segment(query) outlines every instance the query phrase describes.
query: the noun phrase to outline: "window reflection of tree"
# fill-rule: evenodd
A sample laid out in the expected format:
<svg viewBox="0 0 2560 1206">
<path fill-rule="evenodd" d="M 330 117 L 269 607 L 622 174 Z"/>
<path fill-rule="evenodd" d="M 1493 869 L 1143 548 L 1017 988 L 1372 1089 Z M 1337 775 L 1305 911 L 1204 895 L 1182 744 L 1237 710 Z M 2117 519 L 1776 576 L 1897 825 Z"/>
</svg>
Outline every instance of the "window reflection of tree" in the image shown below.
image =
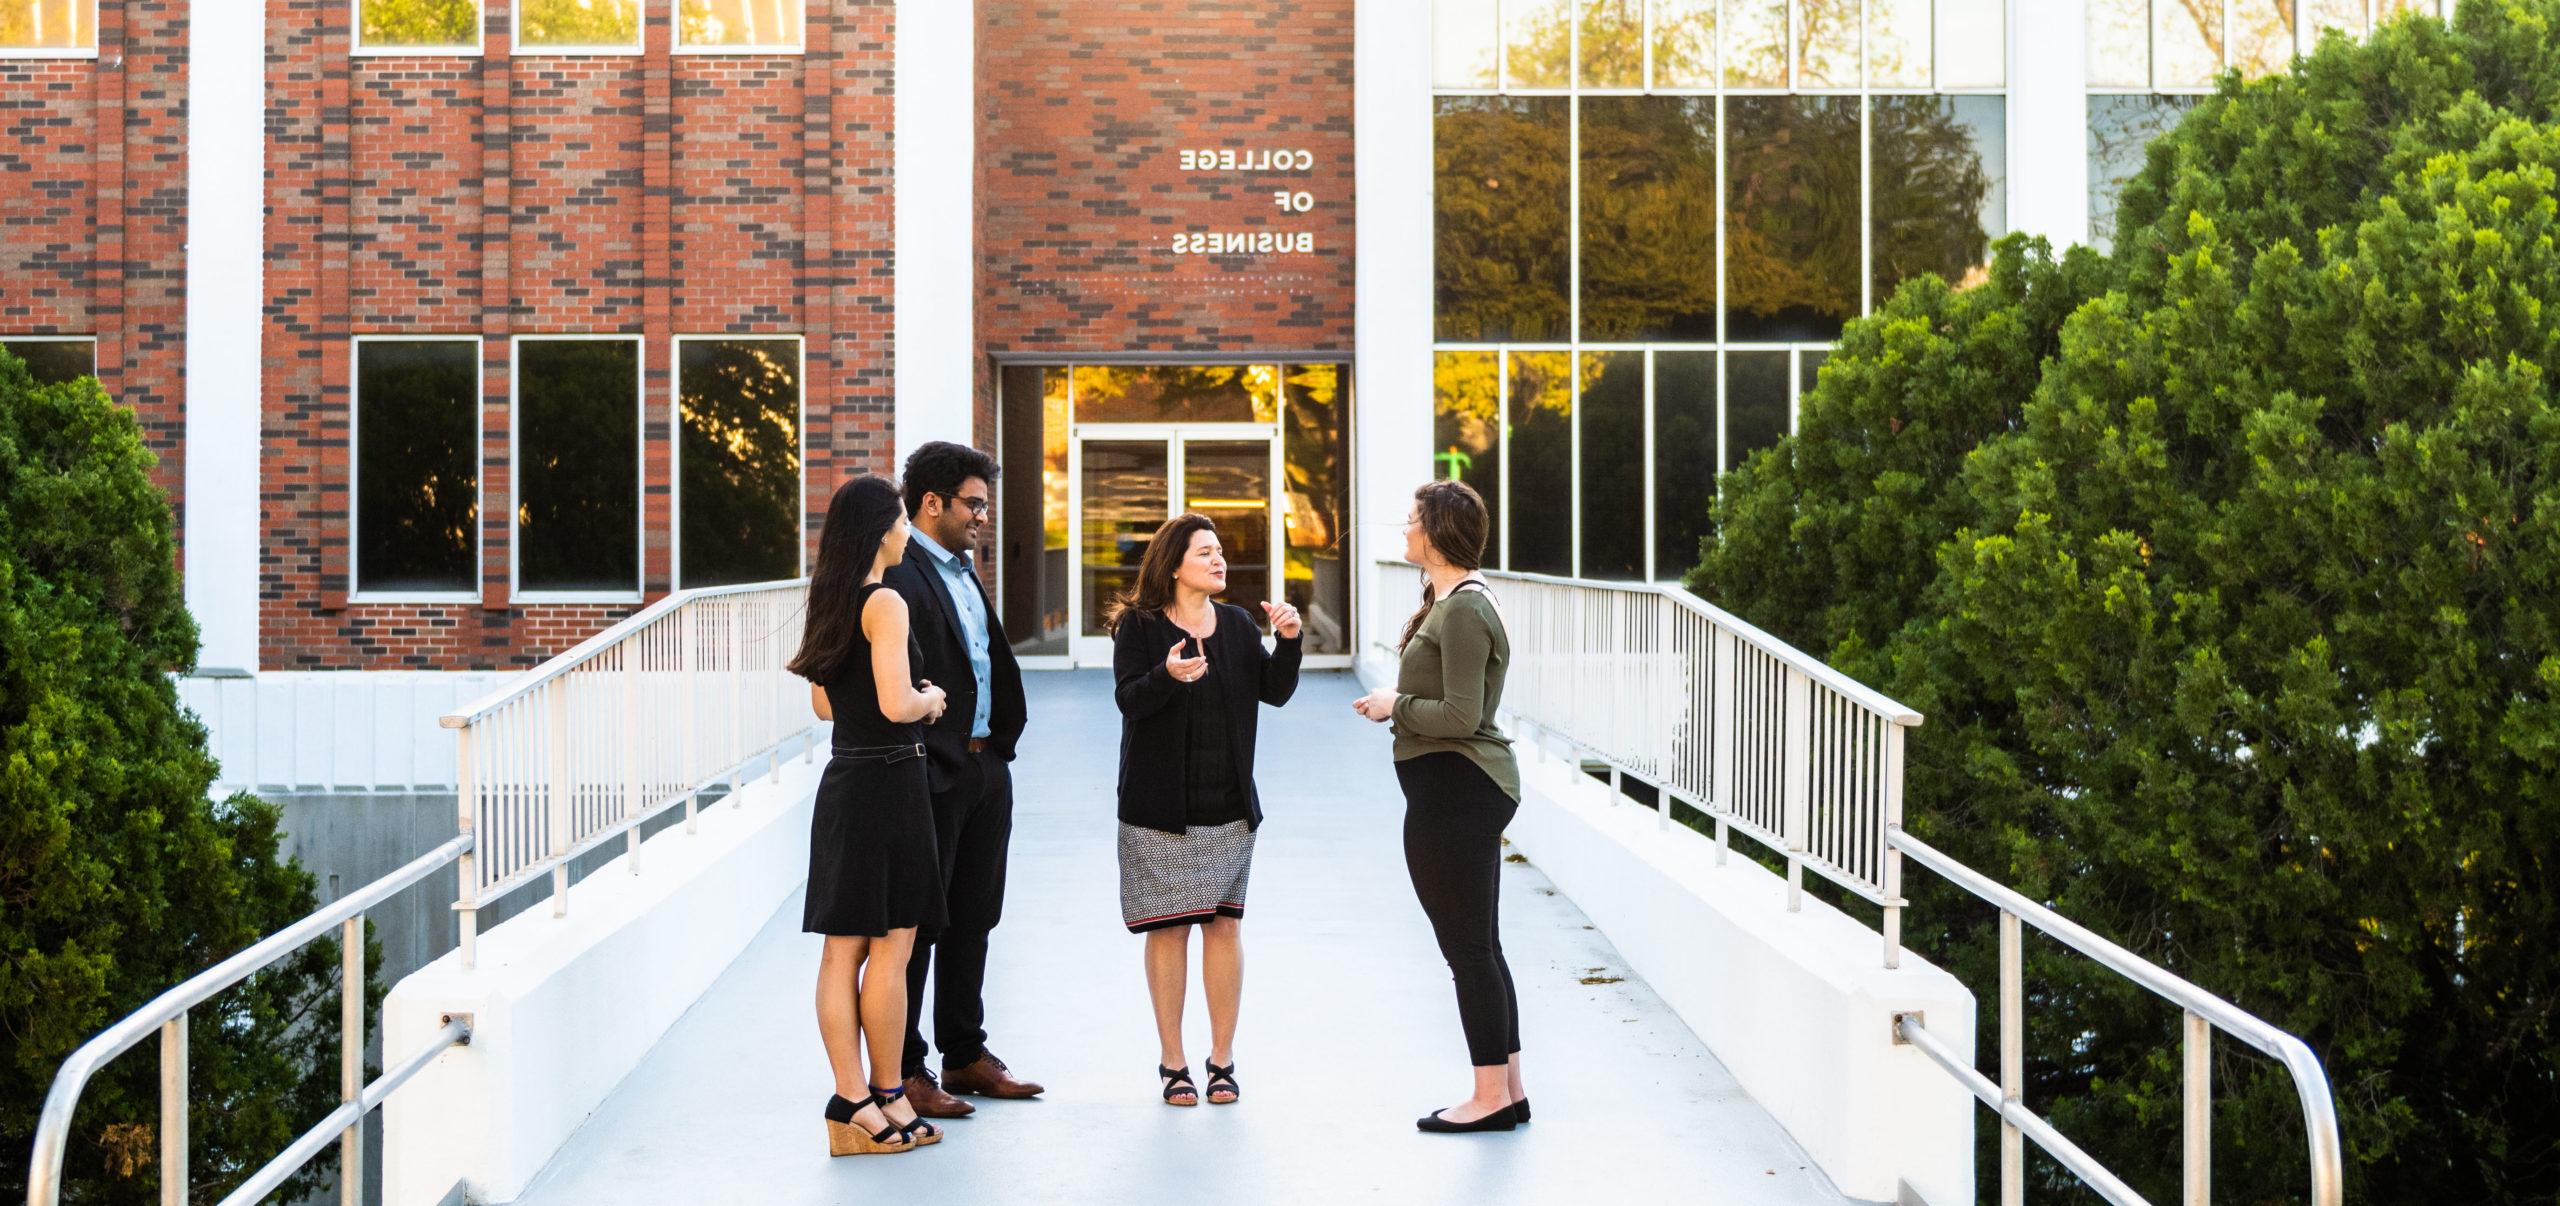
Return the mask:
<svg viewBox="0 0 2560 1206">
<path fill-rule="evenodd" d="M 479 348 L 473 341 L 368 341 L 357 346 L 357 589 L 372 591 L 468 591 L 474 588 L 478 481 Z"/>
<path fill-rule="evenodd" d="M 1507 417 L 1509 439 L 1511 515 L 1507 569 L 1567 575 L 1572 572 L 1573 476 L 1573 354 L 1560 351 L 1513 351 Z M 1599 358 L 1585 358 L 1585 371 L 1597 370 Z"/>
<path fill-rule="evenodd" d="M 683 343 L 678 376 L 681 404 L 681 552 L 683 585 L 697 586 L 791 578 L 798 570 L 800 488 L 798 347 L 788 340 L 693 340 Z"/>
<path fill-rule="evenodd" d="M 1433 478 L 1461 480 L 1476 490 L 1488 507 L 1491 532 L 1498 532 L 1505 500 L 1501 489 L 1499 427 L 1499 354 L 1491 351 L 1454 351 L 1435 354 L 1435 393 Z M 1491 565 L 1497 550 L 1490 542 L 1484 554 Z"/>
<path fill-rule="evenodd" d="M 2089 197 L 2091 245 L 2101 250 L 2111 249 L 2124 187 L 2143 169 L 2148 145 L 2177 124 L 2199 99 L 2190 95 L 2092 95 L 2088 101 Z"/>
<path fill-rule="evenodd" d="M 1283 434 L 1287 499 L 1285 519 L 1285 589 L 1287 601 L 1299 607 L 1307 625 L 1309 653 L 1348 653 L 1348 569 L 1345 539 L 1347 416 L 1344 394 L 1350 380 L 1342 365 L 1291 365 L 1285 377 L 1287 424 Z"/>
<path fill-rule="evenodd" d="M 96 46 L 95 0 L 20 0 L 16 3 L 0 3 L 0 47 L 20 49 L 63 49 L 88 48 Z"/>
<path fill-rule="evenodd" d="M 516 408 L 519 485 L 517 570 L 523 590 L 628 592 L 638 588 L 638 344 L 620 340 L 526 340 L 518 347 Z"/>
<path fill-rule="evenodd" d="M 1271 422 L 1277 418 L 1277 381 L 1275 365 L 1157 365 L 1139 366 L 1083 365 L 1074 368 L 1074 409 L 1077 422 Z"/>
<path fill-rule="evenodd" d="M 520 0 L 515 15 L 520 46 L 625 46 L 637 44 L 640 34 L 639 0 Z"/>
<path fill-rule="evenodd" d="M 85 340 L 22 340 L 15 342 L 0 340 L 0 347 L 23 362 L 37 384 L 46 385 L 63 383 L 95 375 L 95 342 Z"/>
<path fill-rule="evenodd" d="M 2006 153 L 1997 147 L 2005 103 L 1997 97 L 1878 95 L 1871 99 L 1871 220 L 1875 228 L 1871 246 L 1875 304 L 1880 305 L 1902 281 L 1930 272 L 1958 285 L 1969 285 L 1982 277 L 1994 231 L 2006 218 L 1986 208 L 1996 185 L 1985 158 Z M 1965 119 L 1968 109 L 1989 128 L 1977 131 Z"/>
<path fill-rule="evenodd" d="M 1552 340 L 1565 338 L 1568 316 L 1568 101 L 1551 97 L 1449 97 L 1439 100 L 1435 131 L 1435 337 L 1444 341 Z"/>
<path fill-rule="evenodd" d="M 1808 342 L 1836 339 L 1859 303 L 1860 187 L 1857 101 L 1853 98 L 1735 96 L 1726 100 L 1726 270 L 1724 303 L 1728 339 Z"/>
<path fill-rule="evenodd" d="M 361 43 L 366 46 L 397 46 L 420 47 L 475 46 L 479 43 L 480 10 L 475 0 L 359 0 L 358 11 Z"/>
<path fill-rule="evenodd" d="M 1712 97 L 1586 97 L 1582 103 L 1582 337 L 1592 341 L 1711 340 L 1715 339 L 1715 107 Z"/>
</svg>

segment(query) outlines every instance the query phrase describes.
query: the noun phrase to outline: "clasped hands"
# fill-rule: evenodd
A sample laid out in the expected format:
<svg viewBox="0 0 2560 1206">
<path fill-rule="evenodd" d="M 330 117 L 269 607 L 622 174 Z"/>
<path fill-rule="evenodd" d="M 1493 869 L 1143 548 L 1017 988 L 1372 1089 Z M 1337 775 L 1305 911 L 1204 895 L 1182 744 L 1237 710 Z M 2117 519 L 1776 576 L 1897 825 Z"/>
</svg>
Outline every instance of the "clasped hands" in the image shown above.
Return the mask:
<svg viewBox="0 0 2560 1206">
<path fill-rule="evenodd" d="M 1200 656 L 1188 657 L 1183 656 L 1184 645 L 1191 643 L 1192 637 L 1173 643 L 1164 662 L 1168 675 L 1178 682 L 1192 683 L 1205 676 L 1207 669 L 1205 645 Z M 1260 605 L 1275 635 L 1284 639 L 1297 638 L 1302 630 L 1301 616 L 1297 608 L 1285 602 L 1262 601 Z"/>
<path fill-rule="evenodd" d="M 943 715 L 948 705 L 947 691 L 931 683 L 929 679 L 920 679 L 918 681 L 918 691 L 930 700 L 930 710 L 923 719 L 923 723 L 930 725 L 938 722 Z"/>
</svg>

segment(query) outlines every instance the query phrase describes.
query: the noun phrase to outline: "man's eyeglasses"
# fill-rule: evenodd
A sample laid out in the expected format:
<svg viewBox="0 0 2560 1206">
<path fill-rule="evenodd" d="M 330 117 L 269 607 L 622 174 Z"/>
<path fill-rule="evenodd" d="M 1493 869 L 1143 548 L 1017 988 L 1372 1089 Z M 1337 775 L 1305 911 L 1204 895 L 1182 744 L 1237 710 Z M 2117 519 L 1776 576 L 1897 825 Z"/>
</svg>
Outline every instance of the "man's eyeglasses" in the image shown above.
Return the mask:
<svg viewBox="0 0 2560 1206">
<path fill-rule="evenodd" d="M 954 504 L 966 506 L 974 516 L 983 517 L 988 514 L 990 507 L 989 499 L 982 497 L 970 497 L 944 492 L 933 492 L 949 500 Z"/>
</svg>

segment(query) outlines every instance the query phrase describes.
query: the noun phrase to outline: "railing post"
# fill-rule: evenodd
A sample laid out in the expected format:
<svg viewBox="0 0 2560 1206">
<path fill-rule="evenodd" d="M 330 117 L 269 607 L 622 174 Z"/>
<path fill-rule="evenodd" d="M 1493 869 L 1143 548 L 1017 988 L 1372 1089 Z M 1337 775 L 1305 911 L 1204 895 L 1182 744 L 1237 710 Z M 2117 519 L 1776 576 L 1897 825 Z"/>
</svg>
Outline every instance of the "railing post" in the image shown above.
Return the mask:
<svg viewBox="0 0 2560 1206">
<path fill-rule="evenodd" d="M 622 659 L 620 760 L 622 769 L 624 818 L 629 827 L 626 831 L 626 858 L 632 875 L 639 875 L 641 867 L 641 838 L 636 818 L 644 808 L 639 714 L 639 696 L 642 686 L 638 668 L 645 645 L 638 633 L 619 653 Z"/>
<path fill-rule="evenodd" d="M 365 921 L 361 914 L 342 923 L 341 1104 L 355 1103 L 364 1089 L 365 1012 Z M 340 1142 L 341 1169 L 339 1173 L 341 1206 L 363 1206 L 365 1195 L 363 1149 L 364 1115 L 359 1114 L 342 1134 Z"/>
<path fill-rule="evenodd" d="M 1674 768 L 1674 731 L 1689 720 L 1685 712 L 1690 699 L 1685 674 L 1674 674 L 1672 667 L 1686 668 L 1686 659 L 1675 660 L 1675 608 L 1669 599 L 1658 593 L 1646 596 L 1654 618 L 1654 654 L 1643 660 L 1653 668 L 1648 678 L 1650 685 L 1639 722 L 1647 725 L 1648 740 L 1646 753 L 1657 791 L 1657 830 L 1668 830 L 1674 805 L 1669 785 L 1680 780 Z"/>
<path fill-rule="evenodd" d="M 478 845 L 476 841 L 457 858 L 457 943 L 462 969 L 470 972 L 476 965 L 476 910 L 473 906 L 478 898 L 475 855 Z M 463 727 L 457 734 L 458 786 L 458 832 L 465 834 L 474 834 L 478 790 L 475 761 L 477 725 Z"/>
<path fill-rule="evenodd" d="M 552 860 L 552 917 L 565 917 L 568 888 L 568 867 L 566 857 L 575 840 L 572 812 L 573 788 L 569 770 L 570 716 L 566 687 L 571 675 L 565 674 L 544 684 L 547 774 L 546 797 L 547 856 Z"/>
<path fill-rule="evenodd" d="M 1810 736 L 1812 714 L 1810 678 L 1791 666 L 1784 669 L 1784 760 L 1781 768 L 1783 800 L 1783 836 L 1786 846 L 1789 912 L 1801 911 L 1803 864 L 1808 845 L 1810 820 L 1809 784 Z"/>
<path fill-rule="evenodd" d="M 699 627 L 702 615 L 709 609 L 707 601 L 680 606 L 675 612 L 680 634 L 682 717 L 682 769 L 685 798 L 685 829 L 688 835 L 697 831 L 696 818 L 700 778 L 698 729 L 700 650 Z"/>
<path fill-rule="evenodd" d="M 160 1196 L 163 1206 L 188 1206 L 190 1198 L 189 1127 L 188 1018 L 182 1011 L 161 1026 L 160 1175 Z"/>
<path fill-rule="evenodd" d="M 745 655 L 744 636 L 746 622 L 744 601 L 733 596 L 725 600 L 724 614 L 728 630 L 728 664 L 730 691 L 730 708 L 729 743 L 720 764 L 730 767 L 729 788 L 734 795 L 741 784 L 738 769 L 746 759 L 747 747 L 744 738 L 744 705 Z"/>
<path fill-rule="evenodd" d="M 1740 680 L 1737 659 L 1739 641 L 1735 634 L 1720 624 L 1712 626 L 1710 644 L 1712 664 L 1707 673 L 1713 694 L 1711 704 L 1709 803 L 1715 822 L 1716 863 L 1723 866 L 1729 854 L 1728 818 L 1734 807 L 1737 787 L 1735 694 Z"/>
<path fill-rule="evenodd" d="M 2187 1206 L 2206 1206 L 2210 1199 L 2211 1105 L 2211 1050 L 2213 1031 L 2210 1021 L 2191 1010 L 2184 1012 L 2183 1157 L 2183 1203 Z"/>
<path fill-rule="evenodd" d="M 1879 835 L 1882 878 L 1880 886 L 1885 902 L 1883 909 L 1883 933 L 1886 969 L 1898 969 L 1901 951 L 1902 895 L 1902 852 L 1891 840 L 1902 828 L 1903 814 L 1904 764 L 1906 733 L 1902 725 L 1885 721 L 1884 804 L 1883 830 Z"/>
<path fill-rule="evenodd" d="M 2000 1192 L 2002 1206 L 2023 1206 L 2025 1198 L 2023 1135 L 2017 1125 L 2006 1115 L 2006 1107 L 2023 1104 L 2023 1004 L 2022 933 L 2020 917 L 2004 909 L 1999 915 L 2000 1067 L 2004 1114 L 2001 1125 Z"/>
</svg>

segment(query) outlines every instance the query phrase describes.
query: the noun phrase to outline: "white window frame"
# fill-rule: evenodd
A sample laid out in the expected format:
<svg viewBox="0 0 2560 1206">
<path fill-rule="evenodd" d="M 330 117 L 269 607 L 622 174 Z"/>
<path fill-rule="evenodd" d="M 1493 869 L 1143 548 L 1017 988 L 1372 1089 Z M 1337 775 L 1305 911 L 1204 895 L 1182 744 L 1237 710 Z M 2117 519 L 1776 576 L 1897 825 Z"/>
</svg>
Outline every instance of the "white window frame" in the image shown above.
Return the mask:
<svg viewBox="0 0 2560 1206">
<path fill-rule="evenodd" d="M 509 518 L 508 579 L 511 601 L 527 604 L 633 604 L 644 599 L 647 477 L 646 416 L 646 339 L 642 334 L 581 333 L 573 334 L 519 334 L 510 337 L 508 411 Z M 523 586 L 520 566 L 523 486 L 526 466 L 521 453 L 522 417 L 520 390 L 523 374 L 520 351 L 527 342 L 625 342 L 634 346 L 636 357 L 633 403 L 635 414 L 635 521 L 632 536 L 637 553 L 634 579 L 630 591 L 585 591 L 529 590 Z"/>
<path fill-rule="evenodd" d="M 671 55 L 783 56 L 804 54 L 809 14 L 807 0 L 787 0 L 799 8 L 801 38 L 798 42 L 753 44 L 689 45 L 683 39 L 682 8 L 685 0 L 668 0 L 671 29 Z"/>
<path fill-rule="evenodd" d="M 0 334 L 0 346 L 19 344 L 42 343 L 62 343 L 85 342 L 91 344 L 92 356 L 92 366 L 90 376 L 97 377 L 98 371 L 97 344 L 100 338 L 94 334 L 81 335 L 61 334 L 39 335 L 16 335 Z"/>
<path fill-rule="evenodd" d="M 649 0 L 633 0 L 640 23 L 633 41 L 626 45 L 610 44 L 531 44 L 524 41 L 522 10 L 524 0 L 515 0 L 511 13 L 510 45 L 513 58 L 571 57 L 636 57 L 644 54 Z"/>
<path fill-rule="evenodd" d="M 670 342 L 668 414 L 669 420 L 669 582 L 672 590 L 686 589 L 683 573 L 682 379 L 683 345 L 692 342 L 791 340 L 797 349 L 796 378 L 799 390 L 797 438 L 799 442 L 800 480 L 795 535 L 794 578 L 809 575 L 808 502 L 808 414 L 807 335 L 799 332 L 702 332 L 674 335 Z"/>
<path fill-rule="evenodd" d="M 423 333 L 372 333 L 352 336 L 348 374 L 347 449 L 347 596 L 350 604 L 478 604 L 482 599 L 481 579 L 485 544 L 486 465 L 481 453 L 485 443 L 486 406 L 484 396 L 475 389 L 473 457 L 475 464 L 475 514 L 472 543 L 473 588 L 466 591 L 365 591 L 361 589 L 361 470 L 360 389 L 362 344 L 381 342 L 453 342 L 474 346 L 475 376 L 485 382 L 485 340 L 479 334 Z"/>
<path fill-rule="evenodd" d="M 368 0 L 347 0 L 349 16 L 349 36 L 352 55 L 356 57 L 430 57 L 459 58 L 478 57 L 484 55 L 487 39 L 487 0 L 472 0 L 475 11 L 475 36 L 472 44 L 465 46 L 368 46 L 363 42 L 361 9 Z"/>
<path fill-rule="evenodd" d="M 101 0 L 85 0 L 93 43 L 87 47 L 54 48 L 50 47 L 0 47 L 0 60 L 34 60 L 38 59 L 93 60 L 99 57 L 97 42 L 100 29 L 99 22 Z"/>
</svg>

